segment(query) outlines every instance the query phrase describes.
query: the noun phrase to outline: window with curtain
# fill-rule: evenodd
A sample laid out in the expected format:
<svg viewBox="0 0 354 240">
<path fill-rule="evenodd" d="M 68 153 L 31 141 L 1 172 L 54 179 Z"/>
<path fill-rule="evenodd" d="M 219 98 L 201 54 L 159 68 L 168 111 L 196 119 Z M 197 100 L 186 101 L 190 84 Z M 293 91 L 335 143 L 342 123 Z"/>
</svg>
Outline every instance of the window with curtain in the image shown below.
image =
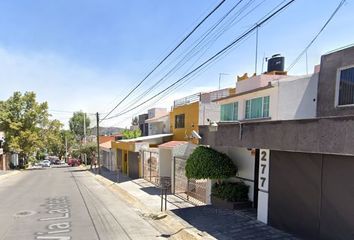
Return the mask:
<svg viewBox="0 0 354 240">
<path fill-rule="evenodd" d="M 249 119 L 264 118 L 269 117 L 269 111 L 270 101 L 270 97 L 268 96 L 264 96 L 266 97 L 261 97 L 248 100 L 246 100 L 245 107 L 245 119 Z"/>
<path fill-rule="evenodd" d="M 338 105 L 349 105 L 354 104 L 354 67 L 344 69 L 340 71 L 339 82 L 339 84 Z"/>
<path fill-rule="evenodd" d="M 238 102 L 234 102 L 234 103 L 225 104 L 221 105 L 221 109 L 220 114 L 221 112 L 220 119 L 222 121 L 236 121 L 238 118 Z"/>
</svg>

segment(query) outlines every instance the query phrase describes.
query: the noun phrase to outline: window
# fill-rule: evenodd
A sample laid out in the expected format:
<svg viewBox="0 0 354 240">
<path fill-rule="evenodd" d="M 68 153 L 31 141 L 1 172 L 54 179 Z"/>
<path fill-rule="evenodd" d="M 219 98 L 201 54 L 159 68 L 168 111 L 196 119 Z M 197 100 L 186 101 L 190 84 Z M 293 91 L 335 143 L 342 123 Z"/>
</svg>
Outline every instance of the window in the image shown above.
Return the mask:
<svg viewBox="0 0 354 240">
<path fill-rule="evenodd" d="M 249 119 L 264 118 L 269 117 L 269 111 L 270 101 L 270 97 L 268 96 L 264 96 L 266 97 L 261 97 L 248 100 L 246 100 L 245 115 L 245 119 Z"/>
<path fill-rule="evenodd" d="M 179 114 L 181 115 L 176 115 L 175 118 L 175 128 L 184 128 L 185 126 L 185 114 Z"/>
<path fill-rule="evenodd" d="M 340 70 L 339 75 L 339 84 L 338 101 L 338 105 L 349 105 L 354 104 L 354 67 L 350 67 L 352 68 L 348 68 Z"/>
<path fill-rule="evenodd" d="M 221 105 L 220 118 L 221 121 L 234 121 L 238 119 L 238 102 L 233 103 L 225 104 Z"/>
</svg>

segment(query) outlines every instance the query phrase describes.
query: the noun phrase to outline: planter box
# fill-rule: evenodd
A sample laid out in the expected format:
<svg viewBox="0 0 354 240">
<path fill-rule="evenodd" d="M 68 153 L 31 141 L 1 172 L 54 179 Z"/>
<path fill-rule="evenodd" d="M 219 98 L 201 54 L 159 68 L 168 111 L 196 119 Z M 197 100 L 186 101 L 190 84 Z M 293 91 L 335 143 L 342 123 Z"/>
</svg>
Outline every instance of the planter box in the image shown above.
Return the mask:
<svg viewBox="0 0 354 240">
<path fill-rule="evenodd" d="M 238 202 L 230 202 L 226 200 L 221 199 L 215 196 L 211 195 L 211 201 L 212 205 L 213 205 L 220 208 L 229 209 L 234 209 L 236 210 L 250 208 L 252 207 L 252 202 L 248 201 Z"/>
</svg>

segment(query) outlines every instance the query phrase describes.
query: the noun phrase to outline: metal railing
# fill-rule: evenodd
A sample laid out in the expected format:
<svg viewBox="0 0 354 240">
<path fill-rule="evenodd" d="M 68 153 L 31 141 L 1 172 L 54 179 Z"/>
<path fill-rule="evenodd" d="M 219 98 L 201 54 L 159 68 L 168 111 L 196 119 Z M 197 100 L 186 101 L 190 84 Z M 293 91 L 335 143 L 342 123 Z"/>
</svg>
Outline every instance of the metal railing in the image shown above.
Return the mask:
<svg viewBox="0 0 354 240">
<path fill-rule="evenodd" d="M 201 93 L 196 93 L 198 94 L 194 94 L 180 99 L 175 100 L 174 103 L 174 107 L 182 106 L 188 104 L 195 102 L 196 102 L 200 101 L 201 95 Z"/>
</svg>

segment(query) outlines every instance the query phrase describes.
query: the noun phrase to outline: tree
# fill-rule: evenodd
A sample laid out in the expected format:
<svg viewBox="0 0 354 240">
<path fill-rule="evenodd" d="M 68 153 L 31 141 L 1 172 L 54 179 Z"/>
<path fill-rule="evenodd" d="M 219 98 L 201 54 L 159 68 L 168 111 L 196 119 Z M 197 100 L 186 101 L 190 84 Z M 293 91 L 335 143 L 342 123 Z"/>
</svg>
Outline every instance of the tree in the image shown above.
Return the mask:
<svg viewBox="0 0 354 240">
<path fill-rule="evenodd" d="M 43 140 L 41 135 L 42 127 L 45 126 L 48 121 L 48 106 L 46 102 L 42 103 L 38 103 L 36 100 L 36 94 L 33 92 L 27 92 L 23 95 L 19 92 L 15 92 L 7 101 L 0 101 L 0 128 L 4 131 L 6 136 L 5 151 L 7 151 L 19 153 L 21 159 L 26 159 L 30 156 L 33 156 L 39 149 L 43 147 Z"/>
<path fill-rule="evenodd" d="M 90 120 L 86 115 L 86 119 L 85 116 L 86 113 L 85 113 L 81 111 L 77 112 L 74 112 L 72 117 L 70 118 L 69 122 L 69 126 L 72 133 L 76 136 L 79 141 L 83 140 L 84 136 L 84 118 L 85 118 L 86 126 L 86 130 L 90 125 Z"/>
<path fill-rule="evenodd" d="M 233 163 L 231 159 L 225 154 L 217 151 L 211 148 L 203 146 L 198 146 L 189 157 L 187 160 L 185 169 L 186 171 L 186 175 L 188 178 L 201 179 L 218 179 L 216 180 L 225 179 L 235 176 L 237 171 L 237 167 Z"/>
<path fill-rule="evenodd" d="M 140 129 L 132 130 L 125 129 L 124 131 L 123 129 L 122 136 L 123 134 L 123 139 L 131 139 L 136 138 L 141 136 L 141 131 Z"/>
<path fill-rule="evenodd" d="M 45 148 L 47 153 L 51 155 L 59 156 L 62 152 L 61 150 L 66 147 L 65 146 L 65 140 L 64 142 L 61 136 L 61 130 L 63 126 L 63 124 L 58 120 L 51 120 L 53 121 L 48 121 L 48 123 L 44 127 L 42 133 L 43 131 L 43 137 L 45 146 L 43 147 Z"/>
</svg>

